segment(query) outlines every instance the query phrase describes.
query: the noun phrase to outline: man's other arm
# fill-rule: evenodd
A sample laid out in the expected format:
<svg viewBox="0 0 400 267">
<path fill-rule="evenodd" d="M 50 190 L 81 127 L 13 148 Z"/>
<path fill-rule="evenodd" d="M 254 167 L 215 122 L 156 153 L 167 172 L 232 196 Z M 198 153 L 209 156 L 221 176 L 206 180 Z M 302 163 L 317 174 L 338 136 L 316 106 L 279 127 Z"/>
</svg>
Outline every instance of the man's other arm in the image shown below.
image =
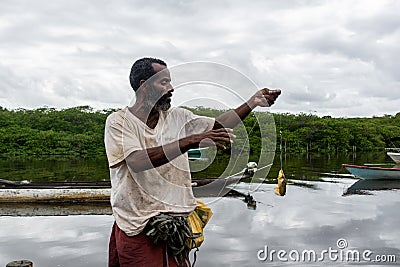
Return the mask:
<svg viewBox="0 0 400 267">
<path fill-rule="evenodd" d="M 255 107 L 259 106 L 264 107 L 268 107 L 274 104 L 275 101 L 281 93 L 281 90 L 272 90 L 265 88 L 258 91 L 246 102 L 239 107 L 233 110 L 228 111 L 224 113 L 217 117 L 214 125 L 213 129 L 228 128 L 233 128 L 239 123 L 246 118 Z"/>
<path fill-rule="evenodd" d="M 125 160 L 128 166 L 136 173 L 163 165 L 167 163 L 186 152 L 192 148 L 198 147 L 201 141 L 202 146 L 207 146 L 216 145 L 218 148 L 225 149 L 225 146 L 221 143 L 229 143 L 234 136 L 231 129 L 220 128 L 218 129 L 212 130 L 199 134 L 191 135 L 174 142 L 161 146 L 146 149 L 133 152 L 126 157 Z"/>
</svg>

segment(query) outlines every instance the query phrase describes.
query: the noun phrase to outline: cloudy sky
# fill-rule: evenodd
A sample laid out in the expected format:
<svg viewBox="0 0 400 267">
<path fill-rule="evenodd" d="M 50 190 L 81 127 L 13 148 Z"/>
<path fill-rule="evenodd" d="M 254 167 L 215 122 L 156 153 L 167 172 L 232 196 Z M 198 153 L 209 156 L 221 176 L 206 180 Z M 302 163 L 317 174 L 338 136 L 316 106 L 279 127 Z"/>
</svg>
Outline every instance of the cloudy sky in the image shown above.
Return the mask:
<svg viewBox="0 0 400 267">
<path fill-rule="evenodd" d="M 129 71 L 134 60 L 144 56 L 158 57 L 165 60 L 170 67 L 188 62 L 214 62 L 236 70 L 254 82 L 256 87 L 281 88 L 283 92 L 278 102 L 270 110 L 274 112 L 309 113 L 339 117 L 370 116 L 388 114 L 393 115 L 400 111 L 400 1 L 349 1 L 184 1 L 170 0 L 166 1 L 44 0 L 27 1 L 17 0 L 1 0 L 0 5 L 0 106 L 8 108 L 35 108 L 44 106 L 62 108 L 80 105 L 89 105 L 97 109 L 126 106 L 131 102 L 133 93 L 128 82 Z M 236 105 L 235 101 L 212 90 L 204 90 L 208 98 L 232 107 Z M 175 91 L 175 99 L 185 99 L 198 89 Z M 234 86 L 231 92 L 246 97 L 250 89 Z M 192 105 L 205 102 L 190 101 Z"/>
</svg>

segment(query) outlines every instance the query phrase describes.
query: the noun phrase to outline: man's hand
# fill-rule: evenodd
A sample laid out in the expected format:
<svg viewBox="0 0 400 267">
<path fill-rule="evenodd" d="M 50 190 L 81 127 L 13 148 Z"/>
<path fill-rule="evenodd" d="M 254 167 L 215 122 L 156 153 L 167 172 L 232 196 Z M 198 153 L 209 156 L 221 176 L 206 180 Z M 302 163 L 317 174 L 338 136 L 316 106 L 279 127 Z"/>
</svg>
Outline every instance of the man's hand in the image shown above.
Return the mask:
<svg viewBox="0 0 400 267">
<path fill-rule="evenodd" d="M 278 90 L 271 90 L 267 88 L 264 88 L 255 93 L 251 98 L 248 103 L 252 109 L 258 106 L 263 107 L 268 107 L 274 104 L 274 103 L 278 97 L 281 93 L 281 90 L 277 89 Z"/>
<path fill-rule="evenodd" d="M 281 93 L 281 90 L 272 90 L 265 88 L 256 92 L 250 99 L 239 107 L 234 110 L 231 110 L 224 113 L 217 117 L 214 125 L 213 129 L 228 128 L 233 128 L 248 116 L 252 110 L 258 106 L 264 107 L 268 107 L 274 104 L 276 100 Z"/>
<path fill-rule="evenodd" d="M 233 143 L 232 139 L 236 137 L 233 133 L 232 135 L 233 130 L 229 128 L 221 128 L 219 129 L 211 130 L 200 134 L 196 134 L 191 136 L 192 140 L 190 141 L 197 146 L 206 147 L 214 145 L 218 148 L 222 149 L 226 149 L 225 145 L 221 144 L 224 143 Z"/>
</svg>

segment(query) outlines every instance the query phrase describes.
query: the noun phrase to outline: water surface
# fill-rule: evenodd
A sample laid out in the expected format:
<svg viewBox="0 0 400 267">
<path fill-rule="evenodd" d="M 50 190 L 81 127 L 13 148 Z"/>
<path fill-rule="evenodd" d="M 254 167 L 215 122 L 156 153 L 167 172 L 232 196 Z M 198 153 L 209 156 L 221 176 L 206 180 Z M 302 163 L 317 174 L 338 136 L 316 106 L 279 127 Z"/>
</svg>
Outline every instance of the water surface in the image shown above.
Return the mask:
<svg viewBox="0 0 400 267">
<path fill-rule="evenodd" d="M 362 156 L 351 156 L 339 158 L 317 155 L 306 157 L 296 156 L 287 156 L 284 162 L 285 174 L 295 183 L 288 186 L 286 195 L 281 197 L 274 194 L 274 184 L 261 184 L 257 186 L 246 183 L 237 184 L 235 189 L 246 194 L 250 193 L 258 203 L 256 209 L 248 209 L 243 197 L 203 198 L 212 208 L 214 215 L 205 230 L 206 239 L 198 253 L 196 266 L 279 266 L 283 264 L 293 264 L 293 261 L 282 262 L 276 258 L 261 260 L 256 256 L 260 250 L 280 250 L 288 252 L 293 251 L 313 250 L 317 253 L 330 248 L 338 251 L 357 250 L 361 252 L 368 250 L 372 251 L 371 259 L 377 255 L 395 255 L 398 264 L 400 260 L 400 214 L 398 210 L 400 203 L 400 193 L 398 189 L 376 190 L 369 189 L 353 194 L 344 195 L 347 189 L 358 180 L 339 175 L 347 172 L 341 168 L 340 163 L 391 163 L 385 156 L 369 154 Z M 58 216 L 68 214 L 68 207 L 54 209 L 64 211 L 56 216 L 20 216 L 0 216 L 0 266 L 5 266 L 8 262 L 19 259 L 28 259 L 34 262 L 34 266 L 106 266 L 108 243 L 113 217 L 101 208 L 96 207 L 81 215 L 79 211 L 69 216 Z M 338 260 L 333 261 L 326 257 L 323 262 L 332 266 L 346 266 L 350 263 Z M 296 263 L 300 265 L 321 266 L 321 262 L 308 261 Z M 347 247 L 341 250 L 336 246 L 339 239 L 347 241 Z M 271 170 L 271 177 L 275 177 L 280 166 L 278 161 Z M 24 209 L 36 210 L 32 206 Z M 371 264 L 364 261 L 362 264 Z"/>
</svg>

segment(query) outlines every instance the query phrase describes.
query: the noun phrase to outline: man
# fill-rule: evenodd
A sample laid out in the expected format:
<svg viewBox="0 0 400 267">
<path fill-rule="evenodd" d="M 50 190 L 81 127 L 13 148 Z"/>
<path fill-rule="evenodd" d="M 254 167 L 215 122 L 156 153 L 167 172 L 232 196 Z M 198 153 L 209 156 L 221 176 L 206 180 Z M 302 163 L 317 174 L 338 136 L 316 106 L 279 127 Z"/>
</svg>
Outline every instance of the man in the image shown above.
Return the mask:
<svg viewBox="0 0 400 267">
<path fill-rule="evenodd" d="M 260 106 L 264 107 L 272 105 L 280 94 L 280 90 L 263 89 L 257 92 L 245 103 L 236 109 L 225 113 L 215 119 L 196 115 L 187 110 L 175 107 L 171 108 L 171 98 L 174 90 L 171 84 L 171 78 L 166 63 L 161 60 L 152 58 L 143 58 L 138 60 L 133 64 L 130 76 L 130 83 L 136 94 L 136 101 L 131 107 L 127 107 L 110 115 L 107 119 L 105 129 L 105 144 L 110 170 L 110 177 L 112 185 L 111 196 L 111 203 L 115 220 L 110 239 L 109 256 L 109 266 L 177 266 L 178 264 L 166 247 L 161 241 L 156 244 L 146 235 L 145 228 L 149 221 L 162 214 L 186 217 L 196 208 L 196 202 L 191 187 L 191 179 L 188 160 L 186 152 L 192 148 L 214 145 L 224 150 L 224 143 L 229 143 L 235 137 L 232 133 L 232 129 L 252 111 L 255 107 Z"/>
</svg>

